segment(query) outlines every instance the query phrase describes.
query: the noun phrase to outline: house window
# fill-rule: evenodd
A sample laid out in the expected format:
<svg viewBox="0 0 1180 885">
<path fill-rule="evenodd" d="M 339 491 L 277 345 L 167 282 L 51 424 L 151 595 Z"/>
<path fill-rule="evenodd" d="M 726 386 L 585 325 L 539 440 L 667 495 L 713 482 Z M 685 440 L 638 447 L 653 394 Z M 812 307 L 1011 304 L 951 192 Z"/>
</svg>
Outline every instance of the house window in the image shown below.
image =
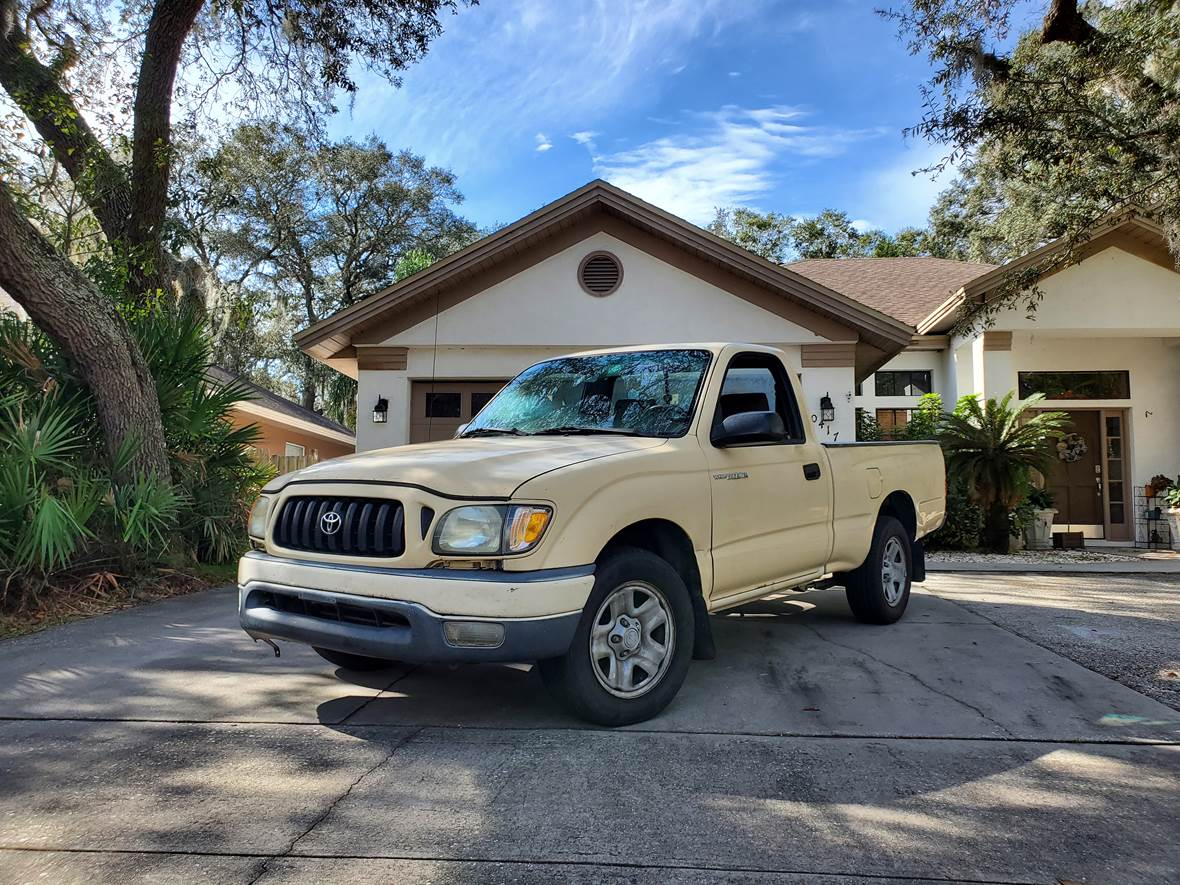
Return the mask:
<svg viewBox="0 0 1180 885">
<path fill-rule="evenodd" d="M 1096 399 L 1130 399 L 1129 371 L 1084 371 L 1080 372 L 1018 372 L 1018 385 L 1019 395 L 1022 399 L 1040 392 L 1049 400 Z"/>
<path fill-rule="evenodd" d="M 875 373 L 875 392 L 877 396 L 919 396 L 930 393 L 932 389 L 931 378 L 931 370 L 912 370 L 910 371 L 883 371 Z"/>
<path fill-rule="evenodd" d="M 495 395 L 495 393 L 489 392 L 477 392 L 471 392 L 471 415 L 473 416 L 479 413 Z"/>
<path fill-rule="evenodd" d="M 284 455 L 287 457 L 305 457 L 305 448 L 304 446 L 288 442 L 285 445 Z"/>
<path fill-rule="evenodd" d="M 908 423 L 910 415 L 910 409 L 876 409 L 876 419 L 884 437 L 888 438 L 905 428 Z"/>
<path fill-rule="evenodd" d="M 461 393 L 455 392 L 440 393 L 436 392 L 428 392 L 425 396 L 425 416 L 429 418 L 459 418 L 461 414 Z"/>
</svg>

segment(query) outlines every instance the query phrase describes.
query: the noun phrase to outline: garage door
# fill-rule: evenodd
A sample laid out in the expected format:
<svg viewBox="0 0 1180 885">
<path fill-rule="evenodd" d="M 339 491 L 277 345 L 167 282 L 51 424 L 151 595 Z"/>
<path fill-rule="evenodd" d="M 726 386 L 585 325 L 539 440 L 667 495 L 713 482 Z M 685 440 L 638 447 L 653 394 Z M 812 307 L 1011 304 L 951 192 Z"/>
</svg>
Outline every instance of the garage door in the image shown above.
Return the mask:
<svg viewBox="0 0 1180 885">
<path fill-rule="evenodd" d="M 458 382 L 454 381 L 435 381 L 431 382 L 412 382 L 412 413 L 410 442 L 414 443 L 450 439 L 462 424 L 469 422 L 507 381 Z"/>
</svg>

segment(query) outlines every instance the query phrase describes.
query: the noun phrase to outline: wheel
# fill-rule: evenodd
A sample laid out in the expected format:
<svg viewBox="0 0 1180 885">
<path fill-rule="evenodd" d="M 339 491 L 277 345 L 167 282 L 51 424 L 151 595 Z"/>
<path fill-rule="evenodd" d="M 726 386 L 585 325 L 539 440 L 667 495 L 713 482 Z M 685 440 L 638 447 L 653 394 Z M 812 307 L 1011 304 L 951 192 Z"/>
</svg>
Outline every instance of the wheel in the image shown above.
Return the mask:
<svg viewBox="0 0 1180 885">
<path fill-rule="evenodd" d="M 357 671 L 370 671 L 383 669 L 394 665 L 394 661 L 317 647 L 313 647 L 314 651 L 329 662 L 345 669 Z"/>
<path fill-rule="evenodd" d="M 537 664 L 546 687 L 575 715 L 599 725 L 618 726 L 647 720 L 665 708 L 679 690 L 692 659 L 694 638 L 694 612 L 689 592 L 680 575 L 666 561 L 648 551 L 624 547 L 608 558 L 596 572 L 595 582 L 567 654 Z"/>
<path fill-rule="evenodd" d="M 904 613 L 910 596 L 912 567 L 910 538 L 902 525 L 896 518 L 886 516 L 878 520 L 868 555 L 862 565 L 848 574 L 846 585 L 846 597 L 857 621 L 876 624 L 890 624 L 900 619 Z"/>
</svg>

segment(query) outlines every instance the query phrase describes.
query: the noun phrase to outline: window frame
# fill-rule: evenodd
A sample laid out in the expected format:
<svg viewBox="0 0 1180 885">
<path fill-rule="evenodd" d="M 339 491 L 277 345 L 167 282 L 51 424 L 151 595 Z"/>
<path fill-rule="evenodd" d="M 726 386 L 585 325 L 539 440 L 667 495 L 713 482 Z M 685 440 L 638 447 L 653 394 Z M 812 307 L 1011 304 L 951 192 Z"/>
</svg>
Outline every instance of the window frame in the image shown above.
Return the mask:
<svg viewBox="0 0 1180 885">
<path fill-rule="evenodd" d="M 1066 402 L 1085 401 L 1126 401 L 1131 399 L 1130 369 L 1107 369 L 1105 370 L 1026 370 L 1017 372 L 1017 388 L 1018 396 L 1023 399 L 1037 393 L 1044 393 L 1045 400 Z M 1125 395 L 1105 396 L 1073 396 L 1051 395 L 1040 390 L 1032 389 L 1026 381 L 1032 381 L 1035 376 L 1076 376 L 1080 378 L 1084 376 L 1120 376 L 1122 391 Z"/>
<path fill-rule="evenodd" d="M 874 384 L 873 389 L 875 397 L 920 397 L 933 392 L 933 373 L 931 369 L 898 369 L 894 370 L 880 370 L 874 373 Z M 913 375 L 924 376 L 926 389 L 925 393 L 907 393 L 903 392 L 883 393 L 881 389 L 881 380 L 884 375 L 889 375 L 894 382 L 894 391 L 898 389 L 897 380 L 902 376 L 906 376 L 906 382 L 901 387 L 913 389 Z"/>
<path fill-rule="evenodd" d="M 721 398 L 731 369 L 768 368 L 774 380 L 776 393 L 776 406 L 784 402 L 789 414 L 783 414 L 781 408 L 774 409 L 782 418 L 789 434 L 786 439 L 775 441 L 760 441 L 727 446 L 722 448 L 740 448 L 756 446 L 802 445 L 807 442 L 806 430 L 794 389 L 785 366 L 774 354 L 756 351 L 743 351 L 732 356 L 723 371 L 717 391 L 717 398 L 709 432 L 711 447 L 720 448 L 711 442 L 712 432 L 720 426 L 723 420 L 721 413 Z M 751 360 L 755 365 L 734 365 L 744 360 Z"/>
</svg>

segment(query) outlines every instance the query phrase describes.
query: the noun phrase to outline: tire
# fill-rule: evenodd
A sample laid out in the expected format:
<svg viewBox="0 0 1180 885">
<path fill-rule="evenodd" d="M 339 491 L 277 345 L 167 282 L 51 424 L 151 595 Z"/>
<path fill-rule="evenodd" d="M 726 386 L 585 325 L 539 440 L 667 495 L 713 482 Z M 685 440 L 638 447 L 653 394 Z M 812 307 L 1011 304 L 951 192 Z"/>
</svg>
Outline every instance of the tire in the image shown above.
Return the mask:
<svg viewBox="0 0 1180 885">
<path fill-rule="evenodd" d="M 869 553 L 860 567 L 848 573 L 845 585 L 847 600 L 854 616 L 860 622 L 876 624 L 890 624 L 899 620 L 905 612 L 910 595 L 912 568 L 911 542 L 908 533 L 895 517 L 884 516 L 878 519 Z"/>
<path fill-rule="evenodd" d="M 394 661 L 349 653 L 317 647 L 313 647 L 314 651 L 327 661 L 341 668 L 356 671 L 373 671 L 387 668 L 393 665 Z"/>
<path fill-rule="evenodd" d="M 573 715 L 596 724 L 613 727 L 644 721 L 658 714 L 671 702 L 684 680 L 693 655 L 695 627 L 692 601 L 683 579 L 669 563 L 650 552 L 635 548 L 621 548 L 604 561 L 596 572 L 594 585 L 567 653 L 559 657 L 537 663 L 544 684 Z"/>
</svg>

